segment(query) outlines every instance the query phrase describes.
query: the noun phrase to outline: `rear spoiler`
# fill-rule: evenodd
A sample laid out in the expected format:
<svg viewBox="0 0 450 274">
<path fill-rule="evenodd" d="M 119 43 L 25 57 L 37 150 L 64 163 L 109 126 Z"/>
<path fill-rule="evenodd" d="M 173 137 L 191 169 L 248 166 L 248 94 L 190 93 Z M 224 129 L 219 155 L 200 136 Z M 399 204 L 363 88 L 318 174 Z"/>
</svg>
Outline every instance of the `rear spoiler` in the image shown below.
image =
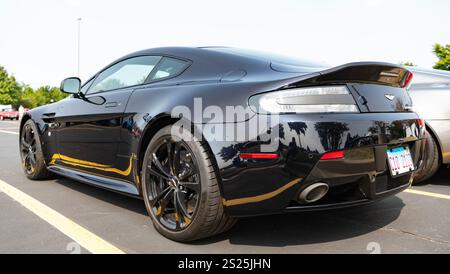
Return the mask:
<svg viewBox="0 0 450 274">
<path fill-rule="evenodd" d="M 314 77 L 291 84 L 288 86 L 309 85 L 324 84 L 347 83 L 366 83 L 371 84 L 386 85 L 394 87 L 406 88 L 410 85 L 413 75 L 413 73 L 401 66 L 387 63 L 369 62 L 360 62 L 356 63 L 351 63 L 318 72 Z"/>
</svg>

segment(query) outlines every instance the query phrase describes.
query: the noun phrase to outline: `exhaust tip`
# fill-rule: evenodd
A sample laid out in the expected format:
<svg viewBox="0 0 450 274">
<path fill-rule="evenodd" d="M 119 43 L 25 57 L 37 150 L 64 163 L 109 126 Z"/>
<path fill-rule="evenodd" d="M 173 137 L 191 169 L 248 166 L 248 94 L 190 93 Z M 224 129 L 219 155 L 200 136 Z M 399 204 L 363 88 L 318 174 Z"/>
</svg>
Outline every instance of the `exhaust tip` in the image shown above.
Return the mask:
<svg viewBox="0 0 450 274">
<path fill-rule="evenodd" d="M 298 197 L 298 201 L 304 204 L 307 204 L 316 202 L 320 200 L 328 193 L 329 189 L 329 188 L 328 184 L 324 183 L 316 183 L 309 186 L 301 192 L 300 193 Z"/>
</svg>

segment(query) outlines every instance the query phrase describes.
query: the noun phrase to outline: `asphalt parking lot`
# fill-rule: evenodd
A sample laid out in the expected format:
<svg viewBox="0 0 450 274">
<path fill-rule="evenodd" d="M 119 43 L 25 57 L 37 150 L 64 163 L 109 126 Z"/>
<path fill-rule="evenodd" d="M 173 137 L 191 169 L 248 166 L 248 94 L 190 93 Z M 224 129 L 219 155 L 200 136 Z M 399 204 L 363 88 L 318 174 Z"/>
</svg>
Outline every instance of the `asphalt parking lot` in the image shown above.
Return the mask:
<svg viewBox="0 0 450 274">
<path fill-rule="evenodd" d="M 234 228 L 225 234 L 190 244 L 179 244 L 166 239 L 155 231 L 147 215 L 142 201 L 99 189 L 60 177 L 53 180 L 35 182 L 27 180 L 21 171 L 18 149 L 18 121 L 0 121 L 0 253 L 88 253 L 101 250 L 105 252 L 144 253 L 363 253 L 450 253 L 450 169 L 442 168 L 438 174 L 426 184 L 415 186 L 410 190 L 372 205 L 351 209 L 249 218 L 240 220 Z"/>
</svg>

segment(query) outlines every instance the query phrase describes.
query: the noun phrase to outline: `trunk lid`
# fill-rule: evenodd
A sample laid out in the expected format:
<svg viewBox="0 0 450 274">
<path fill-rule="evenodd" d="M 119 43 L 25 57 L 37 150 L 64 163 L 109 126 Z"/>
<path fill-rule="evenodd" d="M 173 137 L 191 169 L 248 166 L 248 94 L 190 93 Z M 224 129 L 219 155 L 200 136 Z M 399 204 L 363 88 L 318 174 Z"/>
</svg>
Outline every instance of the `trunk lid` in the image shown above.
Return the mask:
<svg viewBox="0 0 450 274">
<path fill-rule="evenodd" d="M 412 111 L 412 102 L 406 90 L 402 88 L 397 88 L 388 86 L 371 84 L 348 84 L 349 89 L 356 101 L 361 112 L 408 112 Z"/>
<path fill-rule="evenodd" d="M 352 63 L 321 71 L 310 78 L 299 81 L 288 86 L 295 87 L 340 84 L 346 84 L 348 88 L 355 100 L 361 112 L 411 112 L 412 105 L 412 101 L 407 91 L 407 89 L 412 77 L 412 73 L 403 67 L 392 64 L 371 62 L 364 62 L 360 63 Z"/>
</svg>

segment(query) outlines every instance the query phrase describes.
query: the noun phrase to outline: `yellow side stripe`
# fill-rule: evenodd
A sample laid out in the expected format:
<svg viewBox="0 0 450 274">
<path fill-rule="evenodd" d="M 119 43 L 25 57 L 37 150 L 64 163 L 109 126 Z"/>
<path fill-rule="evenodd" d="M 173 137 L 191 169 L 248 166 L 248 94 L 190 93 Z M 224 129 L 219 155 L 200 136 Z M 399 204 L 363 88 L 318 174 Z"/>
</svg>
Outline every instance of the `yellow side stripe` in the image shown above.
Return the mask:
<svg viewBox="0 0 450 274">
<path fill-rule="evenodd" d="M 272 192 L 260 195 L 251 197 L 241 198 L 230 200 L 223 200 L 223 204 L 226 206 L 233 206 L 245 204 L 261 202 L 272 198 L 280 194 L 290 188 L 300 183 L 303 179 L 299 178 L 288 183 L 282 187 Z"/>
<path fill-rule="evenodd" d="M 0 181 L 0 190 L 13 199 L 48 223 L 92 253 L 97 254 L 125 254 L 125 252 L 81 226 L 54 210 L 30 196 L 14 187 L 1 180 Z"/>
<path fill-rule="evenodd" d="M 56 161 L 60 161 L 65 164 L 73 166 L 81 167 L 99 170 L 107 172 L 115 173 L 124 176 L 128 176 L 131 174 L 134 155 L 134 154 L 130 157 L 129 164 L 128 168 L 127 169 L 122 171 L 122 170 L 105 165 L 100 164 L 92 162 L 76 159 L 66 156 L 59 154 L 54 154 L 51 161 L 50 161 L 49 165 L 52 165 L 56 163 Z"/>
<path fill-rule="evenodd" d="M 404 192 L 412 194 L 421 195 L 437 198 L 450 200 L 450 195 L 446 195 L 437 193 L 434 193 L 422 191 L 412 189 L 408 189 L 404 191 Z"/>
<path fill-rule="evenodd" d="M 52 159 L 65 161 L 69 162 L 83 165 L 87 165 L 95 167 L 100 167 L 107 168 L 112 166 L 100 164 L 83 160 L 72 158 L 71 157 L 60 154 L 54 154 L 52 157 Z"/>
</svg>

